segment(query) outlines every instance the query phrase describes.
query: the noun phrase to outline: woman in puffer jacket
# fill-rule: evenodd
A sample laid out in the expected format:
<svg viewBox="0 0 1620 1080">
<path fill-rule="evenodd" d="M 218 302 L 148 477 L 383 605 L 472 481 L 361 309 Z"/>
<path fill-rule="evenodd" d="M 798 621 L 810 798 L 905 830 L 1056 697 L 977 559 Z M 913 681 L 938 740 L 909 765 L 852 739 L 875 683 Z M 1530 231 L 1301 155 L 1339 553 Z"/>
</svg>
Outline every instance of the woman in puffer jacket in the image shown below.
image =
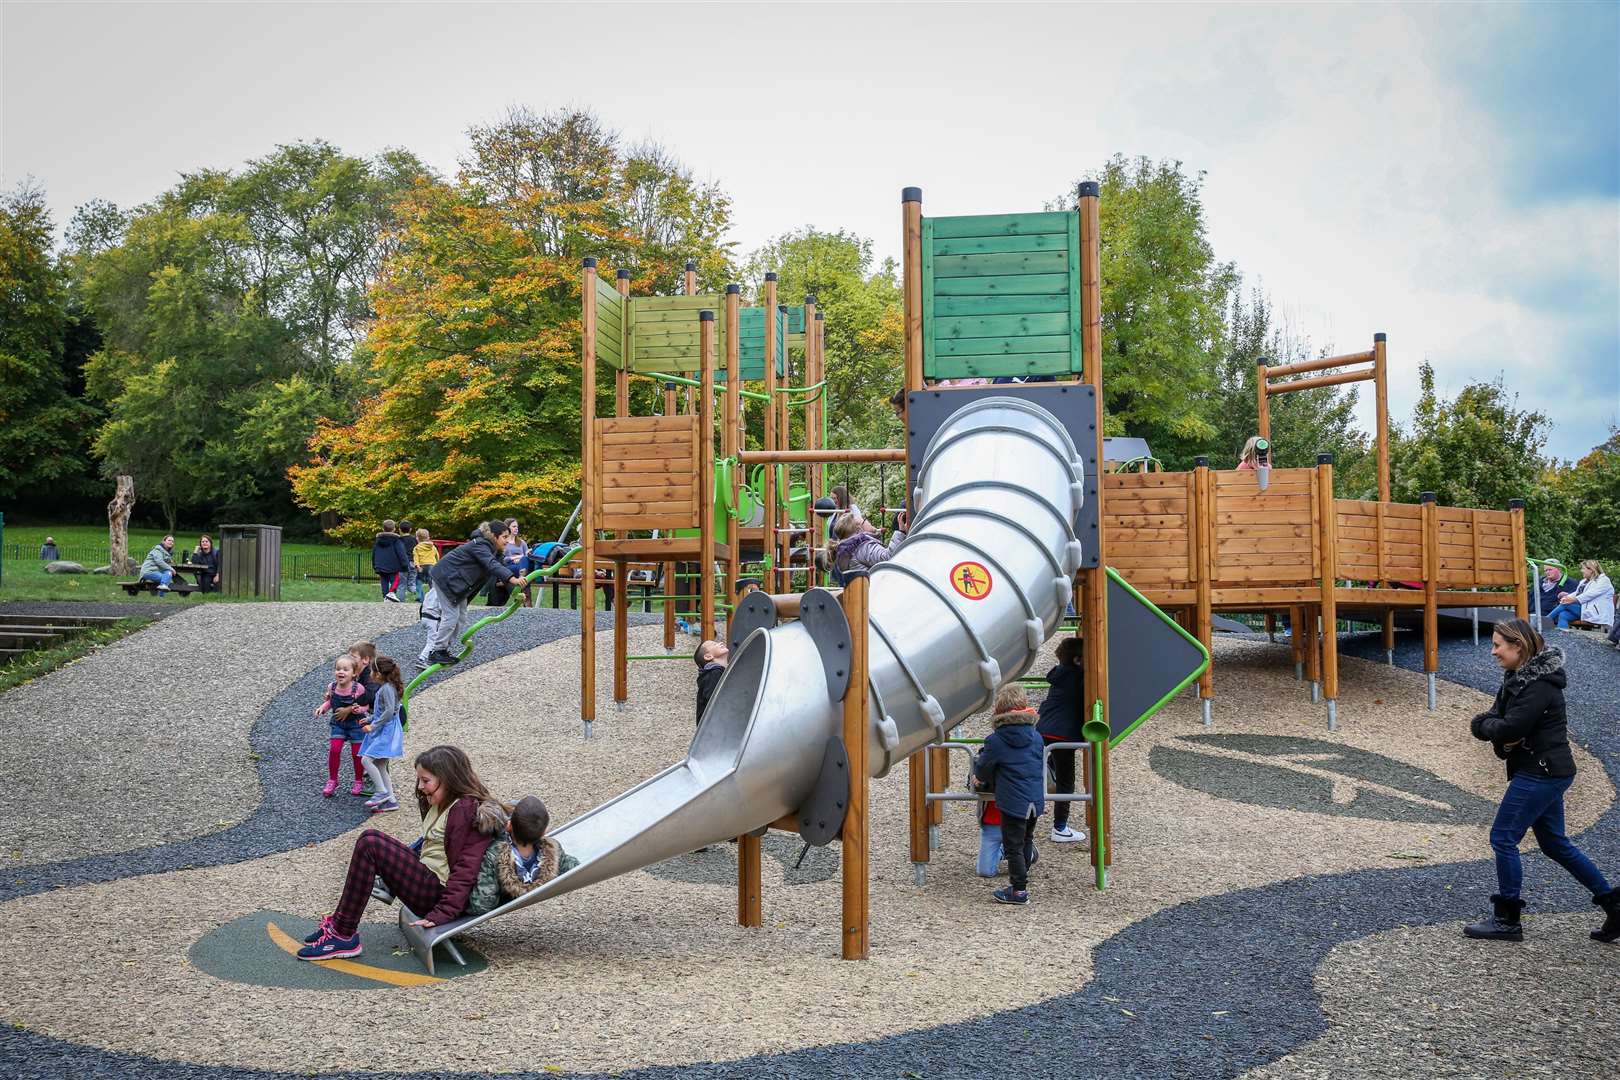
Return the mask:
<svg viewBox="0 0 1620 1080">
<path fill-rule="evenodd" d="M 832 529 L 834 544 L 834 564 L 841 575 L 855 570 L 869 572 L 877 565 L 892 558 L 896 550 L 905 537 L 905 513 L 900 514 L 899 525 L 887 546 L 881 542 L 876 528 L 857 510 L 853 509 L 836 517 Z"/>
<path fill-rule="evenodd" d="M 1562 649 L 1547 646 L 1541 635 L 1524 619 L 1513 619 L 1494 628 L 1492 654 L 1504 671 L 1504 681 L 1490 710 L 1475 717 L 1470 727 L 1475 738 L 1490 742 L 1497 756 L 1505 761 L 1509 785 L 1500 805 L 1490 835 L 1496 863 L 1499 891 L 1491 897 L 1493 914 L 1463 929 L 1468 938 L 1521 941 L 1522 869 L 1518 846 L 1527 830 L 1533 831 L 1541 851 L 1562 866 L 1589 890 L 1606 915 L 1605 923 L 1589 936 L 1604 943 L 1620 940 L 1620 889 L 1612 889 L 1602 873 L 1565 834 L 1563 797 L 1577 774 L 1567 735 L 1564 689 L 1567 683 Z"/>
</svg>

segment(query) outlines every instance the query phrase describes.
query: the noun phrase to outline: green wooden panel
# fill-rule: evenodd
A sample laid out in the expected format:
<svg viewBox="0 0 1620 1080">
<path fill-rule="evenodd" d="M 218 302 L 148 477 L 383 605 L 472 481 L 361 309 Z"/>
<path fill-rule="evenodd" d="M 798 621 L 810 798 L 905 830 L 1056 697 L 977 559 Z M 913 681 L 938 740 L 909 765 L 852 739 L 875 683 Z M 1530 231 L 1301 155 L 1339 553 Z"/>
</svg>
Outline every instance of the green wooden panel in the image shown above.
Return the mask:
<svg viewBox="0 0 1620 1080">
<path fill-rule="evenodd" d="M 1048 294 L 1068 290 L 1070 276 L 1066 273 L 1030 274 L 968 278 L 940 278 L 936 280 L 925 274 L 925 288 L 931 279 L 934 283 L 934 291 L 937 296 Z M 925 251 L 924 262 L 931 260 Z"/>
<path fill-rule="evenodd" d="M 966 378 L 1023 377 L 1031 375 L 1071 375 L 1069 352 L 964 357 L 944 356 L 937 358 L 929 377 L 939 379 Z"/>
<path fill-rule="evenodd" d="M 765 376 L 764 357 L 765 346 L 764 327 L 766 320 L 764 307 L 755 306 L 741 309 L 739 313 L 739 354 L 744 378 L 750 380 L 763 380 Z M 778 310 L 775 321 L 776 343 L 776 367 L 779 377 L 786 372 L 786 326 L 793 311 L 791 307 L 786 314 Z M 799 312 L 801 326 L 803 321 L 802 307 Z"/>
<path fill-rule="evenodd" d="M 950 237 L 931 241 L 931 252 L 937 255 L 959 255 L 1063 250 L 1068 246 L 1066 236 L 1054 233 L 989 237 Z"/>
<path fill-rule="evenodd" d="M 934 333 L 936 341 L 954 338 L 1014 337 L 1035 335 L 1068 334 L 1071 325 L 1067 312 L 1055 314 L 1016 315 L 980 317 L 934 318 Z"/>
<path fill-rule="evenodd" d="M 1049 233 L 1062 235 L 1068 232 L 1067 221 L 1078 216 L 1072 212 L 1060 211 L 1024 214 L 982 215 L 930 218 L 935 223 L 932 233 L 933 240 L 967 237 L 984 237 Z"/>
<path fill-rule="evenodd" d="M 635 329 L 635 339 L 638 347 L 643 344 L 678 342 L 697 342 L 700 338 L 701 331 L 695 321 L 689 329 L 685 324 L 654 324 L 650 326 L 638 323 Z"/>
<path fill-rule="evenodd" d="M 1030 335 L 1032 336 L 993 338 L 954 338 L 938 340 L 936 346 L 937 356 L 988 356 L 1030 353 L 1047 353 L 1067 351 L 1070 339 L 1068 335 Z"/>
<path fill-rule="evenodd" d="M 622 325 L 624 301 L 614 286 L 600 277 L 596 279 L 595 293 L 597 310 L 596 360 L 616 369 L 622 366 Z"/>
<path fill-rule="evenodd" d="M 690 296 L 684 295 L 637 297 L 631 299 L 632 309 L 639 315 L 650 312 L 671 311 L 688 309 L 695 310 L 706 308 L 722 311 L 724 307 L 723 294 L 695 294 Z"/>
<path fill-rule="evenodd" d="M 1015 275 L 1067 273 L 1069 261 L 1067 251 L 1054 251 L 959 255 L 945 255 L 935 254 L 932 260 L 934 275 L 937 279 Z"/>
<path fill-rule="evenodd" d="M 1083 359 L 1081 338 L 1080 287 L 1079 265 L 1082 255 L 1079 238 L 1079 214 L 1069 214 L 1068 234 L 1069 250 L 1074 256 L 1070 261 L 1068 290 L 1070 317 L 1070 336 L 1071 372 L 1078 375 L 1082 373 Z"/>
<path fill-rule="evenodd" d="M 939 298 L 933 266 L 934 252 L 938 239 L 935 234 L 936 219 L 924 217 L 921 223 L 921 323 L 923 335 L 923 365 L 925 378 L 934 377 L 936 303 Z"/>
<path fill-rule="evenodd" d="M 637 310 L 636 315 L 637 326 L 678 325 L 697 325 L 700 320 L 699 313 L 704 308 L 678 308 L 680 309 Z M 716 321 L 718 323 L 723 310 L 718 308 Z"/>
<path fill-rule="evenodd" d="M 1070 296 L 1065 293 L 1035 294 L 999 296 L 937 296 L 933 298 L 932 309 L 934 317 L 1003 315 L 1016 314 L 1061 313 L 1070 310 Z"/>
</svg>

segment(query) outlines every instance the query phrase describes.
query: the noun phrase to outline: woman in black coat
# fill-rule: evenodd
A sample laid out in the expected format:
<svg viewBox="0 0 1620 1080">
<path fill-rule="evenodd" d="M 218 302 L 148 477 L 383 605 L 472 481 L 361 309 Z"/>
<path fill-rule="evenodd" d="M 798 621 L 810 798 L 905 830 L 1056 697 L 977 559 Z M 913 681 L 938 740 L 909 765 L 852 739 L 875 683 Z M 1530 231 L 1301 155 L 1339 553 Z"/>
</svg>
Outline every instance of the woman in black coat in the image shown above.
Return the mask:
<svg viewBox="0 0 1620 1080">
<path fill-rule="evenodd" d="M 1490 710 L 1475 717 L 1470 728 L 1475 738 L 1491 742 L 1495 754 L 1506 762 L 1509 785 L 1500 805 L 1490 835 L 1496 863 L 1499 891 L 1491 897 L 1494 913 L 1463 930 L 1469 938 L 1522 941 L 1522 869 L 1518 846 L 1527 830 L 1533 831 L 1541 851 L 1568 871 L 1589 890 L 1606 915 L 1605 923 L 1590 936 L 1605 943 L 1620 940 L 1620 889 L 1612 889 L 1601 872 L 1565 834 L 1563 797 L 1577 773 L 1567 736 L 1564 690 L 1567 683 L 1562 649 L 1547 647 L 1541 635 L 1525 620 L 1513 619 L 1494 628 L 1492 655 L 1505 672 L 1503 684 Z"/>
<path fill-rule="evenodd" d="M 197 571 L 197 582 L 200 592 L 217 592 L 220 587 L 220 560 L 219 553 L 208 534 L 202 534 L 199 538 L 198 548 L 192 552 L 189 558 L 190 563 L 204 569 Z"/>
</svg>

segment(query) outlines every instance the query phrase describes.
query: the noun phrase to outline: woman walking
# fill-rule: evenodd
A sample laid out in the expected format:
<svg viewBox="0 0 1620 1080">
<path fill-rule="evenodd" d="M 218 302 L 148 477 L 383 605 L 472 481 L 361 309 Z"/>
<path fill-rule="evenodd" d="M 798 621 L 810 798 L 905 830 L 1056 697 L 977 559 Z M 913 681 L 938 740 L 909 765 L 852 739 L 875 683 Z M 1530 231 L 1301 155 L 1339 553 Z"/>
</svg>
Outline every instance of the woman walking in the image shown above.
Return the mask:
<svg viewBox="0 0 1620 1080">
<path fill-rule="evenodd" d="M 1620 889 L 1614 889 L 1587 856 L 1565 836 L 1563 797 L 1577 774 L 1567 736 L 1564 690 L 1567 682 L 1562 649 L 1547 646 L 1541 635 L 1524 619 L 1514 619 L 1495 627 L 1491 653 L 1504 671 L 1504 681 L 1490 710 L 1475 717 L 1470 728 L 1476 738 L 1490 742 L 1497 756 L 1505 761 L 1509 782 L 1490 833 L 1496 864 L 1499 891 L 1491 897 L 1494 913 L 1463 929 L 1469 938 L 1521 941 L 1522 869 L 1518 846 L 1527 830 L 1534 832 L 1540 851 L 1562 866 L 1593 894 L 1593 902 L 1605 910 L 1606 920 L 1590 937 L 1601 942 L 1620 941 Z"/>
</svg>

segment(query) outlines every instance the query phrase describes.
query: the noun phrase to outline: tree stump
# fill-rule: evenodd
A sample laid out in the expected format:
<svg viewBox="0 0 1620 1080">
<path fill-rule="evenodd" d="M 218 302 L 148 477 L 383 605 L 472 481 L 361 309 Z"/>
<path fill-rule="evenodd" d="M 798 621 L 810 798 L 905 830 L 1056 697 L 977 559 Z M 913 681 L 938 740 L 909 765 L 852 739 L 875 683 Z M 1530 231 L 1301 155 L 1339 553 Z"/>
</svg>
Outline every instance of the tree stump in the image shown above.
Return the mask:
<svg viewBox="0 0 1620 1080">
<path fill-rule="evenodd" d="M 128 524 L 135 501 L 134 481 L 131 475 L 117 475 L 116 480 L 116 494 L 107 507 L 109 526 L 109 564 L 117 575 L 132 575 L 137 567 L 128 554 Z"/>
</svg>

